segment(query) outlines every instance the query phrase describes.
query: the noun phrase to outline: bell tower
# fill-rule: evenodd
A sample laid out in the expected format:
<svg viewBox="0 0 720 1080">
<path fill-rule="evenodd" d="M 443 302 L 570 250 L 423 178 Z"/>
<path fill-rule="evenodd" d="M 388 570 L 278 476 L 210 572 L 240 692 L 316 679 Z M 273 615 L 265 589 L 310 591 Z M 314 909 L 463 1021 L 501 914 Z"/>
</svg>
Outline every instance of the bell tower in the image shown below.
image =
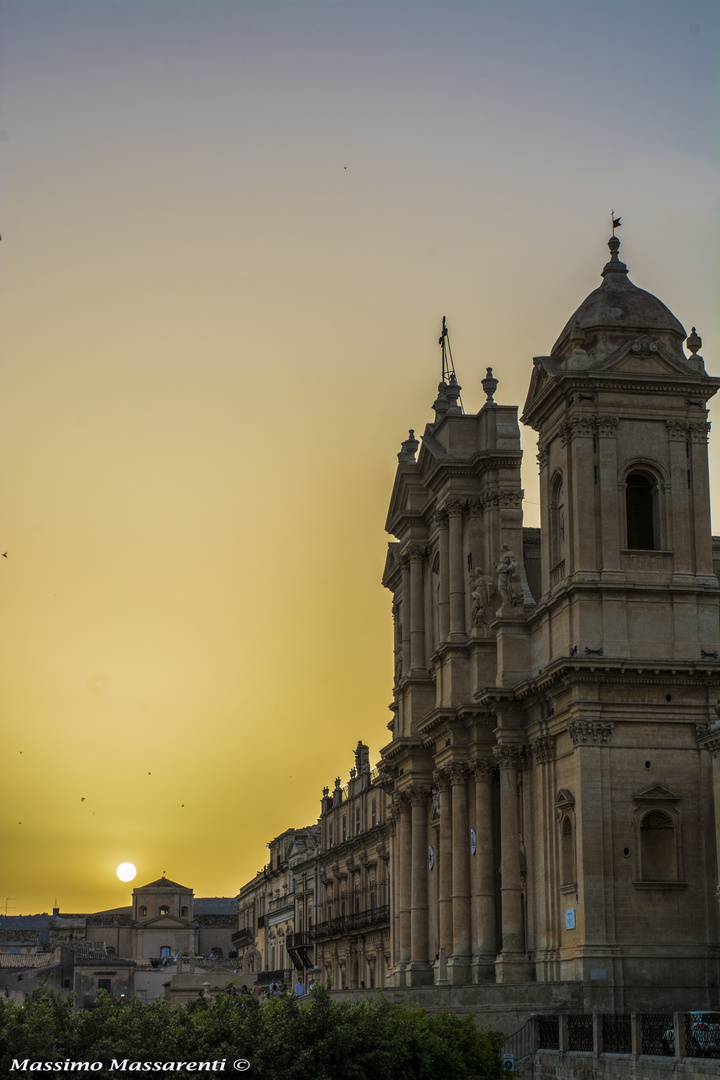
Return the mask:
<svg viewBox="0 0 720 1080">
<path fill-rule="evenodd" d="M 632 284 L 618 253 L 621 242 L 614 234 L 609 243 L 611 255 L 602 272 L 602 284 L 587 297 L 565 326 L 549 356 L 537 357 L 522 420 L 538 432 L 542 534 L 542 601 L 546 620 L 541 649 L 544 663 L 563 656 L 694 661 L 717 650 L 717 579 L 713 576 L 707 450 L 707 400 L 717 392 L 720 381 L 706 374 L 695 329 L 688 338 L 680 322 L 656 297 Z"/>
</svg>

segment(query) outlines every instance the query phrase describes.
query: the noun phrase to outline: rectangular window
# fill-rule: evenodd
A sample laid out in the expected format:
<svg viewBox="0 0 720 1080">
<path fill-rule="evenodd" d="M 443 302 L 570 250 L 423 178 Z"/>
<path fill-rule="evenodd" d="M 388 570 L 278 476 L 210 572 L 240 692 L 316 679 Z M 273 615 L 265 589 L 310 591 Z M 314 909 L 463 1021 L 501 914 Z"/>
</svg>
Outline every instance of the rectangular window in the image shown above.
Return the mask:
<svg viewBox="0 0 720 1080">
<path fill-rule="evenodd" d="M 342 814 L 342 839 L 344 842 L 347 838 L 347 814 Z"/>
<path fill-rule="evenodd" d="M 374 828 L 377 822 L 377 816 L 376 799 L 372 799 L 371 806 L 371 823 Z"/>
<path fill-rule="evenodd" d="M 332 849 L 333 843 L 333 824 L 334 823 L 330 822 L 328 828 L 328 847 Z"/>
<path fill-rule="evenodd" d="M 98 978 L 98 990 L 103 990 L 111 994 L 112 990 L 112 979 Z"/>
<path fill-rule="evenodd" d="M 361 812 L 360 807 L 357 807 L 355 814 L 355 831 L 356 835 L 360 833 L 361 829 Z"/>
</svg>

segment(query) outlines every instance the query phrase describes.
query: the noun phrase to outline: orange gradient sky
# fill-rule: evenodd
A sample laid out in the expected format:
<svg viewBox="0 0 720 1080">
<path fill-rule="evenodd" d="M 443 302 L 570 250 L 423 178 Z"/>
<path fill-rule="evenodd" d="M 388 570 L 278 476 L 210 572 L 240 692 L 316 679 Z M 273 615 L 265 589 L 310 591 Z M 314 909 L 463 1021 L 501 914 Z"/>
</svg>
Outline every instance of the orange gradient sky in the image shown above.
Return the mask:
<svg viewBox="0 0 720 1080">
<path fill-rule="evenodd" d="M 659 295 L 688 329 L 697 326 L 709 370 L 718 374 L 718 7 L 716 2 L 367 0 L 0 0 L 2 47 L 2 491 L 2 758 L 0 911 L 98 910 L 129 902 L 131 888 L 114 877 L 118 863 L 133 861 L 139 885 L 165 874 L 204 895 L 231 895 L 266 862 L 266 842 L 285 829 L 315 821 L 322 787 L 347 776 L 357 739 L 369 742 L 373 762 L 387 740 L 392 673 L 390 599 L 379 584 L 387 539 L 383 527 L 400 441 L 429 420 L 440 371 L 438 335 L 445 314 L 466 410 L 479 409 L 486 365 L 500 378 L 497 401 L 523 405 L 534 354 L 547 353 L 571 312 L 600 281 L 612 208 L 623 217 L 621 254 L 635 283 Z M 537 524 L 535 437 L 525 437 L 526 524 Z"/>
</svg>

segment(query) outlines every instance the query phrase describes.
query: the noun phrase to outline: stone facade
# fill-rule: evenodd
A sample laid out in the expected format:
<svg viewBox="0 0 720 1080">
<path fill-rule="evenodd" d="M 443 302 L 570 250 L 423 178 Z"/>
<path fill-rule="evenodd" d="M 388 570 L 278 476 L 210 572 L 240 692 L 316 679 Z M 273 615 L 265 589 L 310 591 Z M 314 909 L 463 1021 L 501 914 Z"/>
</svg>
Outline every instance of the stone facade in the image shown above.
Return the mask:
<svg viewBox="0 0 720 1080">
<path fill-rule="evenodd" d="M 385 986 L 390 956 L 389 915 L 389 849 L 386 816 L 387 797 L 377 772 L 371 772 L 368 747 L 359 742 L 355 752 L 355 764 L 345 787 L 337 777 L 333 791 L 324 788 L 318 824 L 299 829 L 289 829 L 269 843 L 270 861 L 238 894 L 238 930 L 233 939 L 238 951 L 238 966 L 245 975 L 267 985 L 273 978 L 290 984 L 300 977 L 330 979 L 335 988 Z"/>
<path fill-rule="evenodd" d="M 717 1003 L 719 976 L 716 831 L 710 750 L 715 756 L 715 807 L 720 806 L 720 738 L 707 735 L 720 685 L 718 596 L 710 524 L 707 403 L 720 384 L 705 372 L 696 331 L 689 336 L 664 304 L 630 282 L 613 236 L 602 283 L 572 315 L 549 356 L 535 357 L 523 421 L 538 432 L 541 532 L 523 528 L 518 409 L 495 403 L 492 370 L 482 382 L 488 400 L 476 415 L 463 412 L 454 374 L 442 383 L 421 443 L 411 435 L 402 445 L 386 528 L 396 539 L 389 547 L 383 582 L 393 594 L 395 666 L 392 739 L 382 752 L 381 771 L 392 802 L 391 981 L 397 986 L 579 981 L 599 1007 L 622 1010 L 652 989 L 662 1007 L 706 1007 Z"/>
<path fill-rule="evenodd" d="M 323 976 L 339 989 L 384 987 L 390 959 L 389 872 L 389 835 L 386 820 L 386 794 L 371 771 L 368 747 L 359 742 L 355 755 L 355 765 L 345 788 L 337 777 L 333 792 L 324 789 L 320 817 L 321 840 L 318 861 L 319 894 L 316 924 L 309 935 L 316 947 L 315 962 Z"/>
</svg>

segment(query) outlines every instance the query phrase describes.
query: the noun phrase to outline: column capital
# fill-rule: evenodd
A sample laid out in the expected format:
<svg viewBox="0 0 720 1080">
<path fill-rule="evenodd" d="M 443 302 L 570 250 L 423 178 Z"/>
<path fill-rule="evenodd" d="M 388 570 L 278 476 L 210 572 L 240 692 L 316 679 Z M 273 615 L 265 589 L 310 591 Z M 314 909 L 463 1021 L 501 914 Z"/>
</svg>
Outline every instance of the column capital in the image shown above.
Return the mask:
<svg viewBox="0 0 720 1080">
<path fill-rule="evenodd" d="M 466 783 L 469 775 L 469 769 L 467 763 L 456 762 L 447 767 L 447 771 L 450 781 L 453 786 Z"/>
<path fill-rule="evenodd" d="M 447 791 L 450 787 L 450 779 L 446 768 L 433 770 L 433 786 L 439 791 Z"/>
<path fill-rule="evenodd" d="M 491 780 L 496 771 L 496 766 L 494 761 L 490 758 L 476 757 L 469 762 L 469 767 L 473 774 L 476 780 Z"/>
<path fill-rule="evenodd" d="M 437 526 L 442 529 L 448 529 L 448 517 L 446 508 L 435 510 L 434 517 L 434 521 Z"/>
<path fill-rule="evenodd" d="M 575 747 L 582 745 L 609 743 L 614 730 L 614 721 L 602 721 L 593 719 L 585 720 L 572 720 L 568 723 L 567 728 Z"/>
<path fill-rule="evenodd" d="M 542 735 L 530 743 L 530 746 L 536 763 L 541 763 L 554 760 L 555 756 L 555 737 L 550 735 Z"/>
<path fill-rule="evenodd" d="M 453 518 L 462 517 L 465 507 L 465 503 L 461 501 L 456 500 L 445 503 L 445 510 L 449 517 Z"/>
<path fill-rule="evenodd" d="M 410 544 L 405 550 L 403 555 L 411 561 L 421 561 L 426 557 L 428 549 L 426 545 Z"/>
<path fill-rule="evenodd" d="M 501 745 L 493 747 L 493 756 L 499 769 L 518 769 L 522 767 L 526 757 L 526 747 L 523 745 Z"/>
<path fill-rule="evenodd" d="M 669 441 L 708 443 L 708 436 L 711 426 L 709 422 L 680 420 L 666 420 L 666 425 Z"/>
<path fill-rule="evenodd" d="M 704 732 L 698 734 L 699 745 L 707 750 L 713 758 L 717 758 L 720 754 L 720 730 L 716 729 L 711 729 L 710 731 Z"/>
<path fill-rule="evenodd" d="M 425 803 L 431 794 L 431 787 L 419 785 L 411 788 L 407 793 L 411 805 L 414 806 L 420 804 Z"/>
</svg>

